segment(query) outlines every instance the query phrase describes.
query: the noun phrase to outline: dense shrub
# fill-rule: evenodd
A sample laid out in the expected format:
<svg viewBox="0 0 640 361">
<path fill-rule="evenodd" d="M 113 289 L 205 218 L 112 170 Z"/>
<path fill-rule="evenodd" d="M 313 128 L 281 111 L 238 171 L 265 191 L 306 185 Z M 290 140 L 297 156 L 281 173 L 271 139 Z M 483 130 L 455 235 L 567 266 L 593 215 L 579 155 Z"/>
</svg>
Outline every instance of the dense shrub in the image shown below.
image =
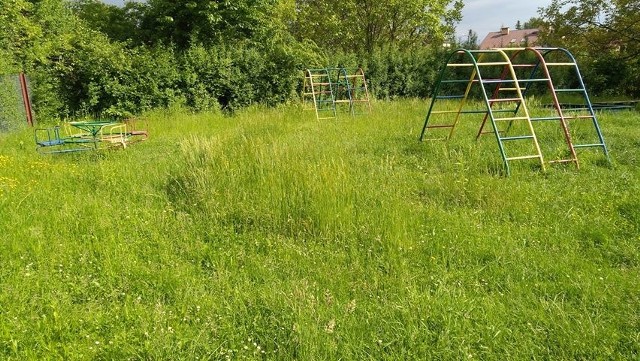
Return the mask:
<svg viewBox="0 0 640 361">
<path fill-rule="evenodd" d="M 19 83 L 17 75 L 18 71 L 7 60 L 6 53 L 0 50 L 0 133 L 6 131 L 12 130 L 22 125 L 26 124 L 20 92 Z"/>
<path fill-rule="evenodd" d="M 222 109 L 230 111 L 255 103 L 274 105 L 288 100 L 295 91 L 295 87 L 299 79 L 300 58 L 304 56 L 302 49 L 296 46 L 290 47 L 283 43 L 270 46 L 259 46 L 244 42 L 231 46 L 223 45 L 206 47 L 199 45 L 193 46 L 180 56 L 181 68 L 181 87 L 186 97 L 187 105 L 196 110 L 205 110 L 219 105 Z"/>
<path fill-rule="evenodd" d="M 446 51 L 437 47 L 427 47 L 409 50 L 395 47 L 388 47 L 367 55 L 347 54 L 336 54 L 330 57 L 329 66 L 336 66 L 350 68 L 362 67 L 369 82 L 369 89 L 375 97 L 382 99 L 389 99 L 413 97 L 429 97 L 439 73 Z"/>
</svg>

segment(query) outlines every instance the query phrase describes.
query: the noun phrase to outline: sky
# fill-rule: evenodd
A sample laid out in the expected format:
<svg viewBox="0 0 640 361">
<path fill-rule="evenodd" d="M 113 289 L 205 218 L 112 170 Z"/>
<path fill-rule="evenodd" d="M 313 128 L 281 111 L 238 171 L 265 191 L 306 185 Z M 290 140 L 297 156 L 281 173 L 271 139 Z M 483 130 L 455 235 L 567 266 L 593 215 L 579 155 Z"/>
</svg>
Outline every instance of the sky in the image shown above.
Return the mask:
<svg viewBox="0 0 640 361">
<path fill-rule="evenodd" d="M 538 16 L 538 8 L 550 6 L 551 0 L 464 0 L 463 19 L 457 26 L 456 38 L 461 38 L 464 42 L 470 29 L 477 33 L 479 43 L 490 32 L 497 31 L 503 26 L 507 26 L 511 28 L 515 28 L 515 24 L 519 19 L 523 23 L 534 17 Z M 123 5 L 125 0 L 103 0 L 105 3 L 119 5 Z"/>
<path fill-rule="evenodd" d="M 546 7 L 551 4 L 551 0 L 464 0 L 464 7 L 462 12 L 463 18 L 456 28 L 457 37 L 466 40 L 468 33 L 470 29 L 477 33 L 480 43 L 489 32 L 499 31 L 501 26 L 507 26 L 513 29 L 519 19 L 522 24 L 533 17 L 539 17 L 538 8 L 542 7 Z"/>
</svg>

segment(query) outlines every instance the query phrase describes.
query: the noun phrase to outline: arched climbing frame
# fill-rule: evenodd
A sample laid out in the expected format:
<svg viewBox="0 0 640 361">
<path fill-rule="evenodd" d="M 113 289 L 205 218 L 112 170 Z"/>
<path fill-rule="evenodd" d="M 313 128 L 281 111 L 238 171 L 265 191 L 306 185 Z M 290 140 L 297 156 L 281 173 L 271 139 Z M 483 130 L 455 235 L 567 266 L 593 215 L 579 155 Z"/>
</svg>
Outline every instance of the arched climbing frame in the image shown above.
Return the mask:
<svg viewBox="0 0 640 361">
<path fill-rule="evenodd" d="M 342 105 L 347 105 L 349 114 L 353 115 L 367 113 L 371 111 L 370 99 L 364 72 L 361 68 L 351 71 L 345 68 L 324 68 L 322 69 L 309 69 L 305 70 L 305 77 L 303 89 L 303 99 L 304 109 L 311 110 L 315 110 L 317 119 L 327 119 L 336 118 L 337 114 L 337 108 Z"/>
<path fill-rule="evenodd" d="M 593 108 L 590 101 L 575 58 L 564 48 L 536 48 L 528 47 L 485 50 L 457 50 L 450 55 L 435 87 L 432 101 L 419 139 L 423 140 L 426 130 L 433 128 L 446 128 L 450 129 L 447 139 L 451 137 L 461 114 L 470 113 L 480 113 L 485 114 L 476 139 L 485 134 L 495 134 L 506 171 L 509 175 L 509 161 L 519 159 L 538 158 L 544 171 L 544 162 L 534 127 L 534 123 L 554 121 L 559 124 L 566 149 L 567 156 L 552 160 L 547 163 L 574 163 L 578 169 L 579 165 L 576 148 L 600 147 L 608 161 L 608 152 Z M 551 97 L 553 102 L 553 114 L 530 115 L 524 98 L 539 83 Z M 506 146 L 510 141 L 530 139 L 534 142 L 535 151 L 528 155 L 511 156 Z M 480 84 L 481 94 L 485 105 L 483 109 L 467 110 L 464 106 L 470 95 L 472 87 L 475 83 Z M 516 121 L 528 123 L 530 134 L 515 135 L 506 136 Z M 439 111 L 438 107 L 443 100 L 451 101 L 456 100 L 460 102 L 456 110 L 447 109 Z M 447 115 L 454 120 L 447 123 L 433 123 L 437 119 Z M 575 122 L 588 123 L 580 127 L 580 134 L 571 130 Z M 578 105 L 563 103 L 564 98 L 573 100 L 578 99 Z M 506 126 L 499 130 L 498 125 L 506 120 Z M 464 91 L 453 90 L 461 86 L 465 87 Z M 488 121 L 491 125 L 491 130 L 485 130 Z M 467 70 L 467 78 L 461 69 Z M 504 106 L 510 103 L 514 108 Z M 550 139 L 544 138 L 545 144 Z M 556 145 L 551 143 L 550 149 Z M 505 113 L 509 116 L 500 116 Z"/>
<path fill-rule="evenodd" d="M 371 109 L 370 99 L 364 72 L 362 68 L 359 68 L 355 70 L 352 69 L 340 68 L 336 84 L 337 93 L 336 94 L 336 102 L 348 103 L 349 107 L 349 111 L 352 115 L 370 113 Z"/>
<path fill-rule="evenodd" d="M 509 162 L 519 160 L 536 160 L 544 171 L 545 163 L 530 118 L 516 74 L 509 58 L 505 52 L 497 49 L 487 50 L 471 50 L 459 49 L 450 54 L 440 74 L 420 137 L 422 142 L 427 131 L 446 130 L 445 140 L 451 139 L 462 114 L 484 114 L 492 127 L 507 175 L 510 174 Z M 480 108 L 468 101 L 475 88 L 483 100 Z"/>
<path fill-rule="evenodd" d="M 336 106 L 333 88 L 333 83 L 330 72 L 326 67 L 322 69 L 306 69 L 302 96 L 304 110 L 314 110 L 317 119 L 332 119 L 336 118 Z"/>
</svg>

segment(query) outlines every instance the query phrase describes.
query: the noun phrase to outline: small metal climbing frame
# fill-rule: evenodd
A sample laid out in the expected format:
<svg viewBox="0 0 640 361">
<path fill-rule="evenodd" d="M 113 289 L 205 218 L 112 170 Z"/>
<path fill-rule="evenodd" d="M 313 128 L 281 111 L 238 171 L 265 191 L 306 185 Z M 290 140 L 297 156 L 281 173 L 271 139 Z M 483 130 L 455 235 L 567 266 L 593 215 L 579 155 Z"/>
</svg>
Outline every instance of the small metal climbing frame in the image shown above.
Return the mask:
<svg viewBox="0 0 640 361">
<path fill-rule="evenodd" d="M 306 69 L 302 96 L 304 110 L 314 110 L 317 119 L 331 119 L 336 118 L 336 106 L 331 75 L 329 69 L 325 68 L 321 69 Z"/>
<path fill-rule="evenodd" d="M 371 111 L 370 97 L 364 72 L 362 68 L 355 69 L 355 70 L 343 68 L 340 68 L 337 80 L 337 91 L 336 100 L 344 103 L 348 103 L 349 107 L 349 111 L 352 115 L 370 113 Z"/>
<path fill-rule="evenodd" d="M 495 136 L 506 174 L 510 174 L 510 162 L 517 160 L 535 160 L 545 169 L 544 159 L 535 133 L 519 82 L 511 62 L 506 53 L 500 49 L 484 50 L 470 50 L 460 49 L 451 53 L 441 71 L 439 79 L 434 89 L 432 100 L 419 139 L 424 141 L 427 130 L 431 132 L 445 131 L 444 137 L 439 139 L 450 140 L 463 114 L 484 114 L 484 119 L 479 134 L 491 133 Z M 483 131 L 484 123 L 488 120 L 491 125 L 491 131 Z M 474 98 L 482 99 L 481 103 L 469 101 Z"/>
<path fill-rule="evenodd" d="M 338 67 L 334 68 L 312 69 L 305 70 L 305 77 L 302 97 L 305 110 L 315 110 L 317 119 L 327 119 L 336 118 L 337 114 L 337 110 L 344 106 L 351 115 L 367 113 L 371 112 L 371 107 L 369 93 L 364 72 L 360 67 L 354 71 L 346 68 Z"/>
</svg>

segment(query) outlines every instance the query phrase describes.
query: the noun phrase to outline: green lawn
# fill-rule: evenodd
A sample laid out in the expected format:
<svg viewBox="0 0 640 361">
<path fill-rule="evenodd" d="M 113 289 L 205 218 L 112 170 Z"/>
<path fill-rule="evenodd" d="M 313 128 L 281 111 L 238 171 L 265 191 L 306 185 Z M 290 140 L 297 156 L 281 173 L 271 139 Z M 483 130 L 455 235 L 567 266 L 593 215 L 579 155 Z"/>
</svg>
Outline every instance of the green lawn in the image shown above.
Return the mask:
<svg viewBox="0 0 640 361">
<path fill-rule="evenodd" d="M 640 131 L 639 112 L 601 113 L 599 120 L 612 157 L 609 165 L 598 150 L 582 149 L 580 171 L 571 165 L 551 165 L 544 174 L 534 162 L 512 162 L 511 177 L 504 177 L 495 139 L 490 136 L 474 141 L 480 119 L 465 119 L 451 142 L 417 142 L 429 103 L 421 101 L 375 102 L 373 114 L 319 121 L 297 106 L 243 111 L 232 117 L 163 110 L 146 115 L 151 138 L 122 150 L 43 156 L 36 153 L 31 129 L 0 135 L 0 359 L 193 360 L 197 359 L 360 360 L 513 360 L 640 359 Z M 543 144 L 543 149 L 555 149 L 558 144 Z"/>
</svg>

